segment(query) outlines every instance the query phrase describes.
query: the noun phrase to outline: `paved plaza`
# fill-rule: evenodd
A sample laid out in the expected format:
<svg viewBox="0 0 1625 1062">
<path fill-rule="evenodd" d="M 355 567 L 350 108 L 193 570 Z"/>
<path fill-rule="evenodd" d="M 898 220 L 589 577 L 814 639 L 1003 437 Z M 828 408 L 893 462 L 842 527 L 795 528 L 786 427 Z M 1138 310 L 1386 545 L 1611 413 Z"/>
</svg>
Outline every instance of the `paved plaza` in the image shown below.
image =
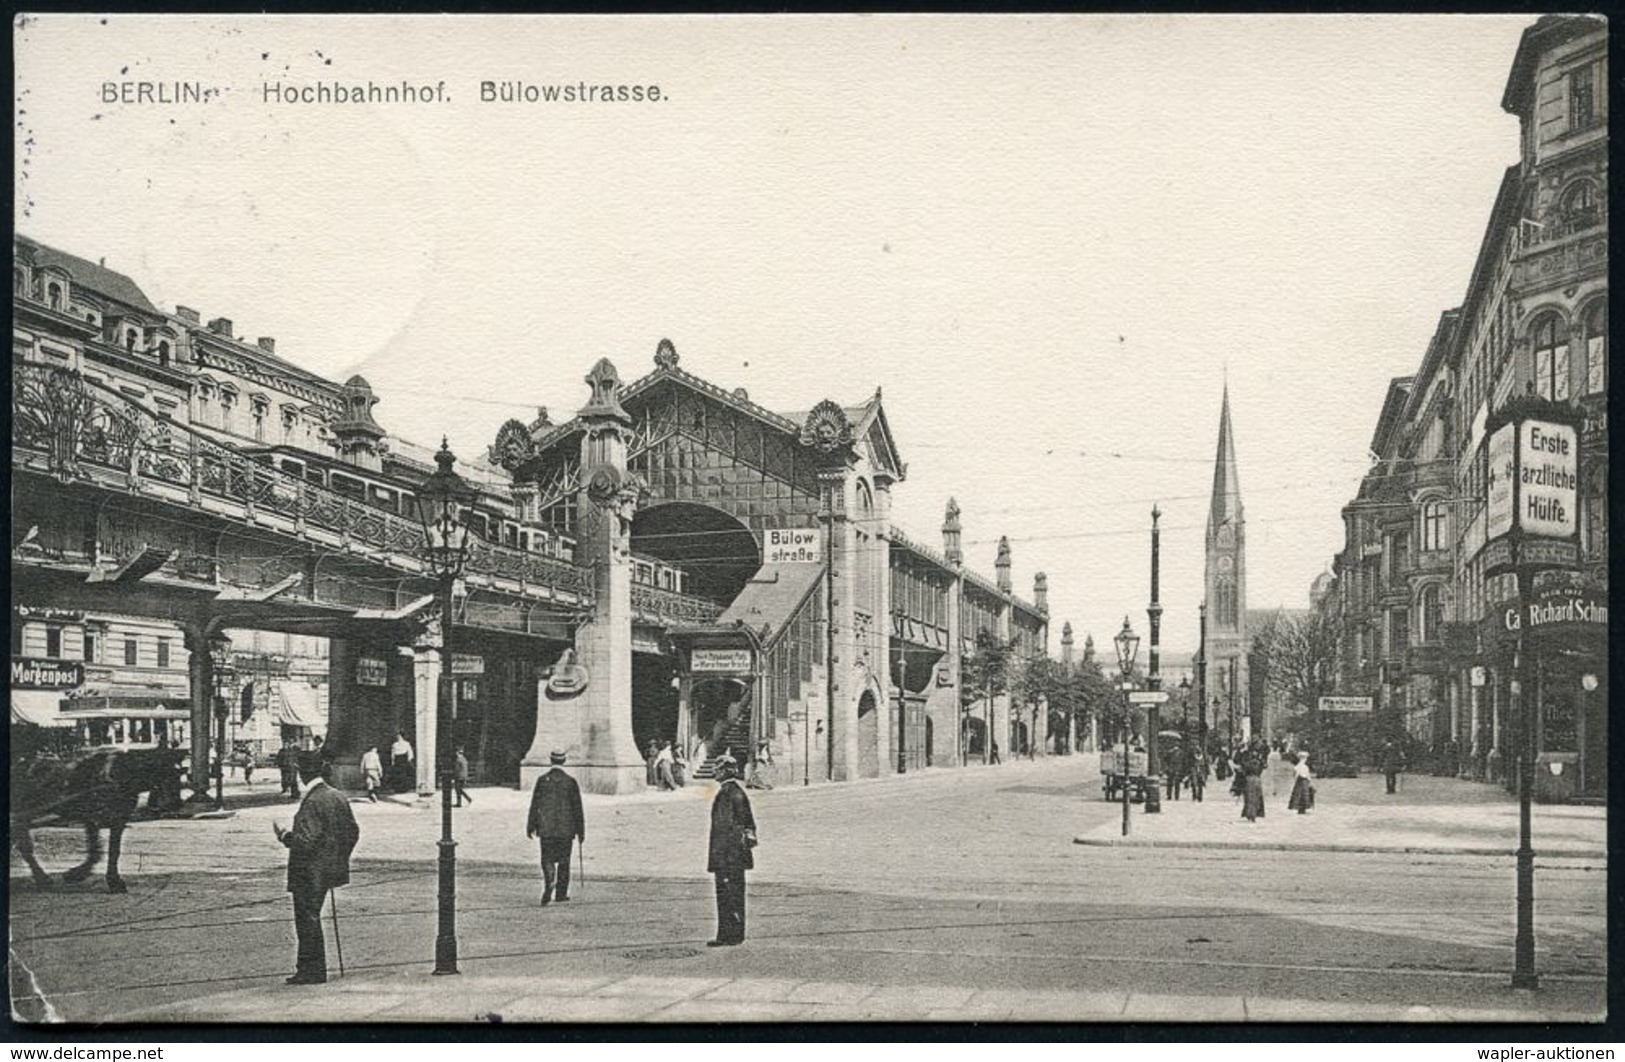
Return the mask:
<svg viewBox="0 0 1625 1062">
<path fill-rule="evenodd" d="M 267 784 L 230 789 L 231 818 L 139 823 L 128 832 L 123 867 L 131 892 L 113 897 L 96 883 L 40 891 L 12 861 L 13 1013 L 42 1021 L 446 1021 L 987 1020 L 1396 1021 L 1600 1020 L 1605 1001 L 1605 821 L 1603 809 L 1536 808 L 1539 992 L 1512 992 L 1513 864 L 1510 856 L 1451 853 L 1438 837 L 1473 836 L 1472 851 L 1515 845 L 1515 807 L 1498 789 L 1455 780 L 1409 777 L 1399 796 L 1383 797 L 1381 777 L 1322 781 L 1317 812 L 1301 819 L 1273 800 L 1263 828 L 1228 825 L 1237 808 L 1219 789 L 1204 806 L 1168 801 L 1159 817 L 1133 809 L 1133 838 L 1186 844 L 1078 844 L 1117 830 L 1121 810 L 1101 799 L 1093 757 L 1080 756 L 753 794 L 762 842 L 750 887 L 750 937 L 742 948 L 706 949 L 715 916 L 704 851 L 707 789 L 588 800 L 585 875 L 570 903 L 541 908 L 534 845 L 523 836 L 525 793 L 481 787 L 458 815 L 460 978 L 432 977 L 438 814 L 411 801 L 353 804 L 363 832 L 352 884 L 337 893 L 346 975 L 328 921 L 329 985 L 287 988 L 294 934 L 272 822 L 292 819 Z M 46 830 L 38 843 L 48 868 L 73 861 L 73 833 Z"/>
</svg>

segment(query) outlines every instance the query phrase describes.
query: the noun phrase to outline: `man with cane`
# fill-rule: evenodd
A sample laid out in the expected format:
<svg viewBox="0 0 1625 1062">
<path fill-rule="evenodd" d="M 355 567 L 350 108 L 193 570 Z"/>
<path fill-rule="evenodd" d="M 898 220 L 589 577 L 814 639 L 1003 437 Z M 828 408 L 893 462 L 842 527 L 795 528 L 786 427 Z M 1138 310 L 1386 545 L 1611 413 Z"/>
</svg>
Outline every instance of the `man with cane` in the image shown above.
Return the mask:
<svg viewBox="0 0 1625 1062">
<path fill-rule="evenodd" d="M 292 895 L 298 947 L 295 974 L 285 980 L 287 984 L 320 984 L 326 982 L 326 956 L 320 914 L 330 890 L 349 882 L 349 859 L 359 839 L 359 829 L 346 797 L 331 787 L 323 776 L 324 762 L 318 757 L 309 757 L 298 765 L 307 789 L 290 831 L 273 821 L 274 834 L 289 850 L 287 889 Z"/>
<path fill-rule="evenodd" d="M 555 899 L 561 902 L 569 900 L 571 851 L 574 841 L 579 840 L 584 846 L 585 832 L 583 804 L 578 783 L 562 769 L 567 755 L 561 748 L 550 752 L 551 769 L 537 778 L 527 820 L 527 837 L 539 838 L 540 859 L 545 889 L 540 903 L 547 905 Z"/>
</svg>

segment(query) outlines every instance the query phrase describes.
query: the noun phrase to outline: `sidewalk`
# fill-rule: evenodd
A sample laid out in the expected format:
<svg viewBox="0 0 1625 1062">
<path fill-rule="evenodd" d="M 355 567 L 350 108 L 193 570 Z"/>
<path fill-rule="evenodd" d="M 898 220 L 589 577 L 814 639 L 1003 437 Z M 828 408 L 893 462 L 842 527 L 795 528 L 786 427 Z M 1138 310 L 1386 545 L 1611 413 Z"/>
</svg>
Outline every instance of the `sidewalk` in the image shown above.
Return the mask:
<svg viewBox="0 0 1625 1062">
<path fill-rule="evenodd" d="M 1229 995 L 1171 995 L 1124 991 L 1063 991 L 920 984 L 882 985 L 810 980 L 648 976 L 565 978 L 461 975 L 447 979 L 416 971 L 410 974 L 352 975 L 316 987 L 256 986 L 117 1015 L 116 1021 L 167 1022 L 626 1022 L 882 1021 L 1271 1022 L 1596 1022 L 1601 1017 L 1576 994 L 1569 1008 L 1555 1010 L 1552 996 L 1565 994 L 1563 986 L 1549 982 L 1540 996 L 1522 996 L 1487 980 L 1479 1005 L 1428 1006 Z"/>
<path fill-rule="evenodd" d="M 1146 815 L 1141 805 L 1131 805 L 1129 837 L 1122 836 L 1120 820 L 1095 827 L 1073 839 L 1079 845 L 1187 848 L 1221 848 L 1348 852 L 1378 852 L 1475 856 L 1513 856 L 1518 839 L 1518 805 L 1492 786 L 1452 779 L 1406 776 L 1401 793 L 1387 798 L 1381 775 L 1356 778 L 1316 780 L 1317 806 L 1305 816 L 1288 810 L 1286 789 L 1271 797 L 1266 779 L 1266 816 L 1251 824 L 1240 817 L 1240 800 L 1229 795 L 1228 784 L 1208 785 L 1205 802 L 1162 800 L 1160 815 Z M 1532 816 L 1532 838 L 1536 857 L 1606 860 L 1607 843 L 1606 808 L 1536 804 Z"/>
</svg>

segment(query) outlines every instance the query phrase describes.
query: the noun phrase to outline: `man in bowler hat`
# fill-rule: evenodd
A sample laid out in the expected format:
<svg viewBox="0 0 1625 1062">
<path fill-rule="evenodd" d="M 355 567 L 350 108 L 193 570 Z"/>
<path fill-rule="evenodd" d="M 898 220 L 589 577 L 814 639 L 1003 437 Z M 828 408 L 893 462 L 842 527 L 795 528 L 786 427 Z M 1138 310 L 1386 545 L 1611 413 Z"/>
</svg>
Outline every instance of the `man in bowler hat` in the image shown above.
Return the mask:
<svg viewBox="0 0 1625 1062">
<path fill-rule="evenodd" d="M 731 756 L 724 755 L 717 763 L 716 774 L 720 784 L 712 804 L 709 843 L 708 871 L 714 875 L 717 912 L 717 935 L 707 946 L 731 946 L 741 944 L 745 938 L 746 910 L 745 871 L 754 867 L 752 850 L 757 842 L 750 799 L 738 780 L 738 766 Z"/>
<path fill-rule="evenodd" d="M 345 796 L 333 788 L 322 775 L 323 761 L 312 756 L 300 764 L 301 774 L 308 787 L 290 830 L 284 830 L 279 823 L 273 823 L 275 835 L 289 849 L 287 889 L 292 895 L 297 942 L 296 974 L 286 979 L 287 984 L 320 984 L 326 982 L 326 953 L 320 915 L 330 889 L 349 883 L 351 855 L 359 839 L 359 828 Z"/>
<path fill-rule="evenodd" d="M 571 854 L 574 840 L 585 840 L 584 812 L 578 783 L 562 769 L 567 756 L 563 750 L 555 749 L 550 754 L 551 768 L 536 780 L 527 822 L 527 837 L 539 838 L 541 866 L 544 880 L 543 906 L 556 899 L 561 902 L 569 900 Z"/>
</svg>

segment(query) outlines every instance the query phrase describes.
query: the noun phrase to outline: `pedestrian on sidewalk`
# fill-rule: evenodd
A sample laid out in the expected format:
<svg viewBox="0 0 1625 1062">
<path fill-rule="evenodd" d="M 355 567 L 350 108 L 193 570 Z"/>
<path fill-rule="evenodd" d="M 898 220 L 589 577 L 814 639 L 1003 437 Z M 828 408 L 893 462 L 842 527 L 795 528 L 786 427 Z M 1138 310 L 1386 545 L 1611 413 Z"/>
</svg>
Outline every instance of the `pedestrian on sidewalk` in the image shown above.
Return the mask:
<svg viewBox="0 0 1625 1062">
<path fill-rule="evenodd" d="M 1299 815 L 1306 814 L 1314 805 L 1314 789 L 1311 772 L 1308 764 L 1309 754 L 1305 751 L 1299 751 L 1297 764 L 1294 769 L 1295 779 L 1288 805 L 1288 810 L 1295 810 Z"/>
<path fill-rule="evenodd" d="M 415 759 L 412 745 L 406 738 L 403 732 L 398 731 L 391 747 L 391 761 L 390 768 L 392 789 L 397 792 L 408 792 L 416 788 L 416 783 L 414 765 Z"/>
<path fill-rule="evenodd" d="M 658 783 L 658 771 L 657 762 L 660 750 L 659 744 L 656 740 L 651 738 L 645 751 L 646 771 L 646 785 L 651 788 L 655 787 Z"/>
<path fill-rule="evenodd" d="M 527 820 L 527 837 L 539 839 L 540 860 L 544 883 L 541 904 L 546 905 L 556 899 L 561 902 L 569 900 L 571 855 L 574 841 L 584 842 L 585 834 L 584 814 L 579 785 L 563 768 L 567 755 L 561 748 L 550 752 L 550 769 L 537 778 Z"/>
<path fill-rule="evenodd" d="M 995 739 L 991 744 L 989 764 L 1000 764 L 1001 762 L 998 743 Z"/>
<path fill-rule="evenodd" d="M 687 770 L 687 762 L 680 742 L 673 745 L 672 753 L 673 757 L 671 767 L 672 775 L 676 786 L 680 788 L 686 786 Z"/>
<path fill-rule="evenodd" d="M 677 786 L 672 768 L 675 761 L 671 741 L 663 741 L 656 755 L 655 764 L 656 779 L 660 789 L 664 791 L 674 790 Z"/>
<path fill-rule="evenodd" d="M 1256 742 L 1252 747 L 1243 751 L 1238 766 L 1238 776 L 1243 781 L 1242 804 L 1242 817 L 1251 823 L 1265 815 L 1262 774 L 1266 770 L 1268 750 Z"/>
<path fill-rule="evenodd" d="M 1399 773 L 1404 769 L 1403 754 L 1396 742 L 1392 738 L 1384 741 L 1380 759 L 1381 768 L 1385 777 L 1386 787 L 1386 794 L 1391 795 L 1397 793 L 1397 782 Z"/>
<path fill-rule="evenodd" d="M 294 800 L 298 799 L 300 795 L 298 781 L 299 755 L 294 743 L 284 742 L 276 757 L 276 764 L 279 770 L 281 787 L 278 795 L 285 795 Z"/>
<path fill-rule="evenodd" d="M 1172 745 L 1169 749 L 1164 769 L 1167 793 L 1171 800 L 1178 801 L 1188 772 L 1185 763 L 1185 752 L 1180 745 Z"/>
<path fill-rule="evenodd" d="M 383 768 L 381 758 L 377 749 L 376 745 L 370 745 L 363 754 L 360 763 L 364 784 L 369 801 L 377 803 L 377 791 L 383 783 Z"/>
<path fill-rule="evenodd" d="M 746 928 L 746 893 L 745 872 L 754 867 L 753 850 L 757 843 L 756 827 L 749 798 L 738 780 L 738 766 L 731 756 L 725 755 L 717 761 L 716 774 L 720 784 L 712 804 L 707 868 L 714 876 L 717 914 L 717 933 L 707 946 L 734 946 L 744 942 Z"/>
<path fill-rule="evenodd" d="M 287 890 L 292 894 L 297 941 L 296 971 L 284 983 L 300 985 L 326 983 L 325 941 L 320 918 L 329 891 L 350 882 L 350 857 L 359 839 L 359 828 L 347 799 L 329 784 L 322 771 L 322 760 L 312 757 L 301 764 L 301 773 L 308 788 L 290 830 L 284 830 L 279 823 L 272 822 L 276 837 L 288 850 Z"/>
<path fill-rule="evenodd" d="M 456 807 L 462 807 L 465 801 L 471 805 L 473 800 L 466 790 L 469 772 L 469 766 L 463 746 L 458 746 L 455 751 L 453 770 L 453 777 L 456 799 Z"/>
<path fill-rule="evenodd" d="M 1281 774 L 1283 766 L 1283 757 L 1277 745 L 1271 743 L 1267 755 L 1266 769 L 1268 773 L 1271 796 L 1278 796 L 1281 785 Z M 1286 765 L 1289 769 L 1291 765 Z"/>
<path fill-rule="evenodd" d="M 1208 765 L 1206 756 L 1201 747 L 1196 747 L 1192 752 L 1189 765 L 1189 781 L 1193 802 L 1202 802 L 1208 770 Z"/>
</svg>

